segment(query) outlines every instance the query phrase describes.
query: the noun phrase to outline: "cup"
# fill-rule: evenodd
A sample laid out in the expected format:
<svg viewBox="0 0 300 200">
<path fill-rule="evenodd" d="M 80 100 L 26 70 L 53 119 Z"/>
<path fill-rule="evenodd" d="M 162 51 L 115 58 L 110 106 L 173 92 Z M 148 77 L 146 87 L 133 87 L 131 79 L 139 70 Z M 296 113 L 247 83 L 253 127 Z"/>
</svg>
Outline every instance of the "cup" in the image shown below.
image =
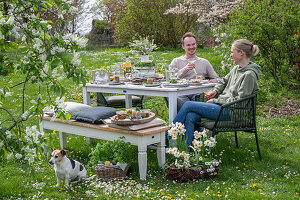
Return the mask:
<svg viewBox="0 0 300 200">
<path fill-rule="evenodd" d="M 117 75 L 114 76 L 114 81 L 115 83 L 119 83 L 120 81 L 120 77 Z"/>
<path fill-rule="evenodd" d="M 136 114 L 136 119 L 142 119 L 142 115 L 140 111 L 137 111 Z"/>
<path fill-rule="evenodd" d="M 116 114 L 117 114 L 117 118 L 120 119 L 125 119 L 126 117 L 127 112 L 125 111 L 117 111 Z"/>
<path fill-rule="evenodd" d="M 140 111 L 141 113 L 142 118 L 146 118 L 150 116 L 150 109 L 143 109 Z"/>
<path fill-rule="evenodd" d="M 196 79 L 203 80 L 203 76 L 201 75 L 196 75 Z"/>
<path fill-rule="evenodd" d="M 130 108 L 126 109 L 126 112 L 129 114 L 136 114 L 136 108 Z"/>
<path fill-rule="evenodd" d="M 210 90 L 202 92 L 206 95 L 210 95 L 213 91 L 214 90 Z"/>
<path fill-rule="evenodd" d="M 153 78 L 148 78 L 147 80 L 147 84 L 153 84 Z"/>
</svg>

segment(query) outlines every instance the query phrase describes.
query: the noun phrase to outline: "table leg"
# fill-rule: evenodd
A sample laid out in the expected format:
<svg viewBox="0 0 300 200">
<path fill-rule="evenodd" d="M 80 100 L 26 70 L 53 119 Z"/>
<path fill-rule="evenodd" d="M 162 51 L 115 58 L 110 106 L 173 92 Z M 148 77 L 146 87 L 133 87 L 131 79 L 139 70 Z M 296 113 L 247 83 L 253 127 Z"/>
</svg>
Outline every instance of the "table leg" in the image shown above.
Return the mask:
<svg viewBox="0 0 300 200">
<path fill-rule="evenodd" d="M 177 95 L 176 95 L 172 93 L 170 93 L 168 99 L 169 97 L 169 121 L 170 125 L 172 123 L 174 119 L 177 114 Z"/>
<path fill-rule="evenodd" d="M 91 105 L 90 94 L 90 92 L 87 92 L 87 88 L 86 87 L 82 87 L 83 93 L 83 102 L 84 104 Z"/>
<path fill-rule="evenodd" d="M 59 135 L 60 145 L 61 149 L 66 149 L 66 133 L 59 131 Z"/>
<path fill-rule="evenodd" d="M 165 163 L 165 132 L 161 132 L 160 135 L 161 140 L 157 145 L 157 153 L 158 165 L 161 167 L 163 167 Z"/>
<path fill-rule="evenodd" d="M 89 105 L 91 105 L 90 92 L 87 92 L 87 87 L 82 87 L 83 93 L 83 103 Z M 86 140 L 88 144 L 91 144 L 92 142 L 92 138 L 86 137 Z"/>
<path fill-rule="evenodd" d="M 130 94 L 125 94 L 125 107 L 128 108 L 132 108 L 132 95 Z"/>
<path fill-rule="evenodd" d="M 138 147 L 138 159 L 139 169 L 140 179 L 142 180 L 146 180 L 147 166 L 147 146 L 144 144 L 139 144 Z"/>
</svg>

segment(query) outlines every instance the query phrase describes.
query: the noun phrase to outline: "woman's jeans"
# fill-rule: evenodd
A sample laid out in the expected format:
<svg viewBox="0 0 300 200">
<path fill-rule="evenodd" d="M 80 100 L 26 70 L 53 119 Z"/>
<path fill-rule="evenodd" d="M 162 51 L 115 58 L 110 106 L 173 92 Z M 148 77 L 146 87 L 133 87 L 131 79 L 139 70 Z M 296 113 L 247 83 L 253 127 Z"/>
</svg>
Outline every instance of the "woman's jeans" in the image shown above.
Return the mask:
<svg viewBox="0 0 300 200">
<path fill-rule="evenodd" d="M 206 118 L 212 120 L 216 120 L 219 114 L 221 107 L 220 105 L 212 103 L 199 102 L 191 101 L 186 101 L 178 113 L 173 121 L 173 123 L 180 122 L 185 125 L 187 140 L 187 145 L 189 146 L 192 144 L 194 132 L 194 127 L 196 122 L 200 122 L 202 118 Z M 230 119 L 228 110 L 227 109 L 222 112 L 221 120 L 228 120 Z"/>
</svg>

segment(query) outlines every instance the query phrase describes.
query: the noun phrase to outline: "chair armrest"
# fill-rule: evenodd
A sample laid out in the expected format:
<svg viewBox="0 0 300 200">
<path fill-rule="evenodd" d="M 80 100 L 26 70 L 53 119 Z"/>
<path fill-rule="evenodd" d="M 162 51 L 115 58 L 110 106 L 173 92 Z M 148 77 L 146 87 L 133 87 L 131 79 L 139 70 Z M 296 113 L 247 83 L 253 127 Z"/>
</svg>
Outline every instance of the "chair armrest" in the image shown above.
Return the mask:
<svg viewBox="0 0 300 200">
<path fill-rule="evenodd" d="M 257 93 L 253 93 L 255 94 L 252 94 L 237 100 L 231 102 L 223 105 L 220 107 L 228 107 L 232 105 L 240 102 L 245 101 L 252 98 L 256 97 Z"/>
</svg>

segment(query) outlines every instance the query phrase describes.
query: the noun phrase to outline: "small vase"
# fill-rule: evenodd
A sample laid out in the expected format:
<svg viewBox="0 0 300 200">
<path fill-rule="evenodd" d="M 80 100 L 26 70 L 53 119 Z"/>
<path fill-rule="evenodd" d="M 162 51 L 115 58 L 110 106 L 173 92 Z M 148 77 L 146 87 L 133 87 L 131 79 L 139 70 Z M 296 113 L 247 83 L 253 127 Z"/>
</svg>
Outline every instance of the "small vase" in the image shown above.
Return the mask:
<svg viewBox="0 0 300 200">
<path fill-rule="evenodd" d="M 152 62 L 153 58 L 153 56 L 151 55 L 141 55 L 141 62 Z"/>
</svg>

